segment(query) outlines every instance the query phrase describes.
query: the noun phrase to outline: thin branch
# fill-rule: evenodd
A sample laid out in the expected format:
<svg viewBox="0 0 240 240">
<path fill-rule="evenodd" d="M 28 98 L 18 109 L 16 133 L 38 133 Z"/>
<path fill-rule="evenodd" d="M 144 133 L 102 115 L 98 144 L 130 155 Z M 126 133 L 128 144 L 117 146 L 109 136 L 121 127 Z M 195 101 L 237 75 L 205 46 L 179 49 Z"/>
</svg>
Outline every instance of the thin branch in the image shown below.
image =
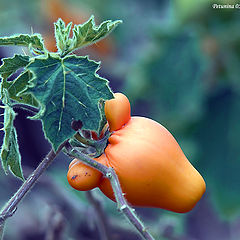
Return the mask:
<svg viewBox="0 0 240 240">
<path fill-rule="evenodd" d="M 38 108 L 32 106 L 19 103 L 16 103 L 12 105 L 13 108 L 22 109 L 27 111 L 31 113 L 32 114 L 37 114 L 39 110 Z"/>
<path fill-rule="evenodd" d="M 88 165 L 93 167 L 101 172 L 110 180 L 115 197 L 118 207 L 118 208 L 128 219 L 135 227 L 139 232 L 144 239 L 149 240 L 154 240 L 153 236 L 152 236 L 139 218 L 136 214 L 134 209 L 129 206 L 126 200 L 122 191 L 118 177 L 114 169 L 106 166 L 100 163 L 99 163 L 86 155 L 85 155 L 73 148 L 72 148 L 70 144 L 66 148 L 70 156 L 75 157 L 82 161 Z"/>
<path fill-rule="evenodd" d="M 66 223 L 65 223 L 63 214 L 61 212 L 57 207 L 51 206 L 52 207 L 48 217 L 49 217 L 47 224 L 47 227 L 45 236 L 45 240 L 52 240 L 56 239 L 60 240 L 63 239 L 64 231 L 66 227 Z"/>
<path fill-rule="evenodd" d="M 0 226 L 0 239 L 3 239 L 4 229 L 4 225 Z"/>
<path fill-rule="evenodd" d="M 108 225 L 107 219 L 106 216 L 103 211 L 101 204 L 101 202 L 95 198 L 94 197 L 91 191 L 87 191 L 86 194 L 88 200 L 92 205 L 95 211 L 97 219 L 96 222 L 97 227 L 99 231 L 100 237 L 101 240 L 109 240 L 111 239 L 109 234 Z"/>
<path fill-rule="evenodd" d="M 65 143 L 63 143 L 58 149 L 55 154 L 52 148 L 51 150 L 39 165 L 27 179 L 14 195 L 6 204 L 2 209 L 0 212 L 0 233 L 3 232 L 4 224 L 7 218 L 8 218 L 14 214 L 16 210 L 18 205 L 23 198 L 29 191 L 39 178 L 52 162 L 62 149 L 65 145 Z"/>
<path fill-rule="evenodd" d="M 121 189 L 120 183 L 117 175 L 113 168 L 109 168 L 110 171 L 109 172 L 106 177 L 108 177 L 111 183 L 113 191 L 114 191 L 115 198 L 117 202 L 118 206 L 118 209 L 125 214 L 125 215 L 128 219 L 137 229 L 144 239 L 149 240 L 154 240 L 153 236 L 149 233 L 148 229 L 145 227 L 143 223 L 136 214 L 134 209 L 129 206 L 124 196 L 124 194 Z"/>
</svg>

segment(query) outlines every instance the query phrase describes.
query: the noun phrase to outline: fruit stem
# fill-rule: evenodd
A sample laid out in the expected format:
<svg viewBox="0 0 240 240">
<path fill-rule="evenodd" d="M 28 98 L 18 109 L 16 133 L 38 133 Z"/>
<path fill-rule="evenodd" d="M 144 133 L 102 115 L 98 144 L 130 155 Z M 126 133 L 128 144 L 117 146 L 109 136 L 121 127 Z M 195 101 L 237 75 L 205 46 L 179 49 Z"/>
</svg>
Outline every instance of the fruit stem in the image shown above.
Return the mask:
<svg viewBox="0 0 240 240">
<path fill-rule="evenodd" d="M 106 166 L 94 160 L 88 156 L 82 153 L 73 147 L 69 144 L 65 145 L 69 156 L 75 157 L 82 161 L 86 164 L 96 169 L 101 172 L 110 180 L 117 204 L 118 209 L 123 213 L 139 232 L 144 239 L 149 240 L 154 240 L 153 236 L 152 236 L 146 228 L 143 223 L 136 214 L 134 209 L 129 206 L 126 200 L 122 191 L 118 177 L 114 169 L 110 167 L 106 167 Z"/>
<path fill-rule="evenodd" d="M 79 142 L 85 145 L 92 146 L 94 147 L 94 141 L 93 141 L 89 139 L 87 139 L 83 137 L 77 132 L 74 136 Z"/>
<path fill-rule="evenodd" d="M 14 214 L 17 209 L 18 204 L 19 204 L 24 197 L 30 190 L 37 181 L 39 178 L 52 162 L 60 152 L 65 145 L 67 143 L 63 143 L 58 149 L 55 153 L 53 149 L 50 150 L 50 151 L 42 161 L 39 165 L 27 179 L 23 184 L 13 196 L 0 211 L 0 239 L 4 238 L 3 237 L 3 232 L 5 221 Z"/>
<path fill-rule="evenodd" d="M 75 139 L 82 144 L 93 147 L 96 151 L 95 156 L 93 157 L 98 157 L 103 153 L 105 148 L 106 148 L 108 141 L 108 139 L 111 134 L 109 131 L 106 131 L 106 132 L 103 138 L 97 140 L 93 140 L 82 137 L 78 132 L 74 135 Z"/>
</svg>

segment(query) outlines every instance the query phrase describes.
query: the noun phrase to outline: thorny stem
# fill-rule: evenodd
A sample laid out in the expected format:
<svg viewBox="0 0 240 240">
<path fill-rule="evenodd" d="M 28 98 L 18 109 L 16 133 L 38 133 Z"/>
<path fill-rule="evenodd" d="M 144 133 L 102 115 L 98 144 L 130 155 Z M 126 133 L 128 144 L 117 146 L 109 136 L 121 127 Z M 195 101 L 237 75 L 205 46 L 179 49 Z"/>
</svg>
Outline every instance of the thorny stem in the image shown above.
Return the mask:
<svg viewBox="0 0 240 240">
<path fill-rule="evenodd" d="M 122 191 L 118 177 L 114 169 L 110 167 L 106 167 L 106 166 L 102 164 L 97 162 L 91 158 L 86 155 L 85 155 L 73 148 L 72 147 L 71 145 L 67 145 L 67 150 L 70 156 L 76 157 L 88 165 L 89 165 L 95 168 L 101 172 L 110 180 L 115 197 L 118 207 L 118 208 L 128 219 L 135 227 L 139 232 L 144 239 L 149 240 L 154 240 L 153 236 L 152 236 L 139 218 L 136 214 L 134 209 L 129 206 L 126 200 Z"/>
<path fill-rule="evenodd" d="M 100 239 L 103 240 L 110 240 L 110 237 L 108 229 L 108 223 L 104 213 L 103 212 L 102 205 L 101 207 L 101 202 L 95 198 L 94 197 L 91 191 L 87 191 L 86 194 L 88 200 L 92 205 L 95 211 L 97 220 L 96 219 L 96 224 L 100 235 Z"/>
<path fill-rule="evenodd" d="M 55 153 L 53 149 L 50 150 L 50 151 L 47 155 L 42 161 L 39 165 L 27 179 L 23 184 L 13 196 L 0 211 L 0 239 L 2 239 L 3 235 L 3 230 L 6 219 L 13 215 L 17 208 L 17 206 L 23 198 L 37 181 L 42 174 L 48 167 L 59 153 L 65 145 L 67 143 L 63 143 L 58 149 Z"/>
<path fill-rule="evenodd" d="M 155 240 L 145 227 L 141 220 L 137 216 L 134 209 L 131 208 L 128 204 L 121 189 L 120 183 L 117 175 L 113 168 L 109 168 L 102 164 L 97 162 L 91 158 L 84 154 L 83 154 L 75 149 L 67 142 L 64 142 L 58 149 L 55 153 L 52 149 L 43 160 L 39 165 L 27 179 L 14 195 L 7 203 L 0 212 L 0 239 L 4 238 L 3 237 L 3 233 L 4 225 L 6 220 L 16 212 L 17 206 L 23 198 L 29 191 L 37 181 L 42 174 L 48 167 L 63 148 L 66 147 L 69 155 L 76 157 L 81 160 L 85 163 L 95 168 L 101 172 L 110 180 L 118 207 L 119 210 L 124 213 L 129 220 L 136 228 L 144 239 L 149 240 Z"/>
</svg>

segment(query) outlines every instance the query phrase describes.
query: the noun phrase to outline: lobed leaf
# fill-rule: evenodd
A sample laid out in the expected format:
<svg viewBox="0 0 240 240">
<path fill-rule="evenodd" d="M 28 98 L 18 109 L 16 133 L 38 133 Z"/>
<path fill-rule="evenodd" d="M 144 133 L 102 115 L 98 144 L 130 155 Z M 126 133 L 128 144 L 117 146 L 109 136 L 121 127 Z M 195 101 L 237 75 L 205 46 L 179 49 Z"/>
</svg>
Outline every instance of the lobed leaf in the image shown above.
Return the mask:
<svg viewBox="0 0 240 240">
<path fill-rule="evenodd" d="M 84 23 L 79 25 L 75 25 L 73 29 L 73 40 L 74 48 L 80 48 L 87 45 L 94 43 L 95 43 L 100 40 L 107 36 L 116 26 L 122 22 L 123 21 L 118 20 L 114 21 L 110 20 L 105 21 L 99 26 L 95 26 L 94 16 L 91 16 L 91 17 L 88 21 Z"/>
<path fill-rule="evenodd" d="M 2 89 L 5 88 L 8 92 L 8 94 L 9 98 L 13 100 L 19 102 L 17 103 L 22 103 L 28 105 L 38 108 L 39 106 L 38 102 L 37 101 L 32 94 L 28 93 L 27 94 L 25 93 L 21 94 L 21 92 L 25 89 L 28 84 L 28 83 L 32 77 L 32 73 L 30 71 L 26 71 L 20 75 L 13 81 L 4 81 L 1 83 L 1 87 Z"/>
<path fill-rule="evenodd" d="M 31 35 L 27 34 L 19 34 L 21 35 L 17 35 L 8 37 L 1 37 L 0 40 L 0 46 L 15 45 L 20 46 L 31 47 L 37 50 L 41 51 L 45 51 L 43 40 L 40 34 L 35 34 Z"/>
<path fill-rule="evenodd" d="M 62 52 L 66 51 L 70 46 L 72 41 L 71 37 L 70 39 L 70 34 L 72 23 L 69 23 L 66 27 L 64 21 L 61 19 L 60 19 L 54 24 L 55 30 L 55 36 L 58 50 Z"/>
<path fill-rule="evenodd" d="M 28 56 L 18 55 L 14 55 L 14 57 L 10 58 L 3 58 L 3 63 L 0 67 L 0 74 L 3 79 L 7 79 L 8 78 L 19 69 L 28 65 L 30 60 L 30 57 Z"/>
<path fill-rule="evenodd" d="M 8 97 L 13 100 L 18 102 L 36 107 L 38 107 L 38 104 L 36 100 L 31 94 L 27 94 L 21 95 L 20 92 L 25 88 L 29 81 L 32 77 L 32 74 L 28 71 L 26 71 L 18 76 L 15 80 L 11 81 L 8 81 L 7 78 L 8 78 L 19 69 L 25 67 L 29 64 L 30 60 L 29 56 L 18 55 L 14 55 L 14 57 L 10 58 L 5 58 L 3 59 L 3 63 L 0 67 L 0 74 L 2 78 L 1 85 L 1 100 L 4 96 L 3 89 L 6 89 L 8 92 Z"/>
<path fill-rule="evenodd" d="M 30 86 L 24 92 L 33 94 L 40 104 L 40 110 L 38 114 L 34 116 L 34 119 L 41 119 L 46 138 L 50 141 L 54 149 L 56 150 L 60 144 L 75 134 L 75 132 L 71 127 L 72 120 L 81 121 L 82 123 L 82 129 L 91 130 L 98 132 L 100 131 L 100 123 L 102 119 L 102 114 L 99 108 L 99 103 L 101 99 L 104 100 L 113 98 L 113 95 L 108 85 L 108 81 L 98 76 L 96 72 L 99 68 L 99 64 L 94 61 L 91 61 L 86 57 L 69 56 L 62 59 L 56 56 L 47 55 L 49 57 L 36 59 L 28 65 L 27 69 L 33 72 L 34 76 Z"/>
<path fill-rule="evenodd" d="M 79 25 L 75 25 L 73 29 L 73 36 L 74 37 L 70 38 L 70 33 L 72 25 L 72 23 L 69 23 L 66 27 L 64 22 L 60 19 L 55 24 L 55 36 L 57 44 L 57 47 L 61 54 L 66 54 L 79 48 L 81 48 L 91 44 L 95 43 L 100 40 L 107 36 L 118 24 L 123 22 L 119 20 L 115 21 L 107 20 L 109 21 L 104 21 L 100 26 L 96 26 L 95 23 L 94 18 L 92 15 L 91 17 L 88 21 L 84 23 Z"/>
</svg>

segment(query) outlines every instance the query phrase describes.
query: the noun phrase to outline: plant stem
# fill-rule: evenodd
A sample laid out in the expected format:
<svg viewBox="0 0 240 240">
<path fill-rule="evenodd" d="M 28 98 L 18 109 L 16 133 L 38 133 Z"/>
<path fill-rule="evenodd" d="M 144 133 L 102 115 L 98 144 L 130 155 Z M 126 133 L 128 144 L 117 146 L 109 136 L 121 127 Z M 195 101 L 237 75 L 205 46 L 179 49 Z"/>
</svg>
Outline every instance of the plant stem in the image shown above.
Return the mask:
<svg viewBox="0 0 240 240">
<path fill-rule="evenodd" d="M 136 214 L 134 209 L 129 206 L 126 200 L 122 191 L 118 177 L 114 169 L 110 167 L 107 167 L 104 165 L 83 154 L 77 150 L 71 147 L 71 145 L 67 145 L 67 152 L 68 150 L 70 156 L 73 156 L 81 160 L 88 165 L 89 165 L 95 168 L 101 172 L 110 180 L 112 188 L 113 189 L 118 208 L 128 219 L 135 227 L 139 232 L 144 239 L 149 240 L 154 240 L 153 236 L 151 235 L 142 222 Z"/>
<path fill-rule="evenodd" d="M 4 225 L 5 222 L 7 218 L 13 215 L 17 208 L 17 206 L 23 198 L 29 191 L 39 178 L 52 162 L 65 145 L 65 143 L 63 143 L 58 149 L 55 154 L 52 148 L 51 150 L 39 165 L 27 179 L 23 184 L 13 196 L 0 211 L 0 236 L 3 231 Z"/>
<path fill-rule="evenodd" d="M 83 137 L 78 133 L 77 133 L 73 136 L 81 143 L 89 146 L 93 146 L 94 148 L 94 141 L 89 139 L 87 139 Z"/>
<path fill-rule="evenodd" d="M 0 239 L 3 239 L 4 229 L 4 224 L 0 225 Z"/>
<path fill-rule="evenodd" d="M 39 110 L 38 108 L 32 106 L 19 103 L 16 103 L 11 106 L 14 108 L 15 108 L 19 109 L 17 108 L 25 110 L 33 114 L 37 114 Z"/>
<path fill-rule="evenodd" d="M 94 168 L 95 168 L 101 172 L 106 176 L 109 171 L 109 168 L 102 164 L 96 161 L 84 154 L 80 152 L 74 148 L 69 144 L 66 148 L 68 152 L 69 155 L 75 157 L 79 159 L 88 165 L 93 167 Z"/>
<path fill-rule="evenodd" d="M 136 214 L 134 209 L 129 206 L 124 196 L 124 194 L 121 189 L 120 183 L 117 175 L 113 168 L 109 168 L 109 172 L 107 175 L 111 183 L 113 191 L 114 191 L 115 198 L 117 202 L 118 206 L 118 209 L 125 214 L 125 215 L 128 219 L 137 229 L 144 239 L 149 240 L 154 240 L 153 236 L 152 236 L 144 225 L 143 223 Z"/>
</svg>

